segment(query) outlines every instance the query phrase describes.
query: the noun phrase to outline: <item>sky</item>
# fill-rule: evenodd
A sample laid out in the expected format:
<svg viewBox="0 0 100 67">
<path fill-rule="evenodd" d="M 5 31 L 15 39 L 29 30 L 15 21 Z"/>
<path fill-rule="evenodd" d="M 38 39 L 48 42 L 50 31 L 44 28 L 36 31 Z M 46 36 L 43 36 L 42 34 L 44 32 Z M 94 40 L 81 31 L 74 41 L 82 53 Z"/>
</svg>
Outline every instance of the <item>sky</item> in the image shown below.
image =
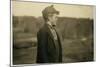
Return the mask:
<svg viewBox="0 0 100 67">
<path fill-rule="evenodd" d="M 12 9 L 12 14 L 16 16 L 33 16 L 37 17 L 42 16 L 42 13 L 41 13 L 44 8 L 53 4 L 56 10 L 57 10 L 61 13 L 60 14 L 59 16 L 64 17 L 69 17 L 84 18 L 93 18 L 94 16 L 94 6 L 86 5 L 78 5 L 64 4 L 51 3 L 47 3 L 33 2 L 18 1 L 12 1 L 12 7 L 11 5 Z"/>
</svg>

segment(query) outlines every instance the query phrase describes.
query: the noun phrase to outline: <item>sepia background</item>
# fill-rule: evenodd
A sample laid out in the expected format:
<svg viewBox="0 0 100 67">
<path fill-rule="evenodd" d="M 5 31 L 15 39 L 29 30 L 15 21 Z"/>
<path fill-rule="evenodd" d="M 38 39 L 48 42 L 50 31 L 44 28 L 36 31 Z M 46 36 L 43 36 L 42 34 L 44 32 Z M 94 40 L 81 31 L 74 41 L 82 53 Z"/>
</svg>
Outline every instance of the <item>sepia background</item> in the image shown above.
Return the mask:
<svg viewBox="0 0 100 67">
<path fill-rule="evenodd" d="M 94 45 L 93 34 L 94 30 L 93 26 L 94 18 L 93 13 L 94 15 L 94 7 L 92 6 L 74 5 L 64 4 L 54 4 L 54 6 L 59 12 L 60 10 L 60 14 L 58 18 L 57 26 L 57 30 L 59 31 L 61 38 L 62 42 L 63 54 L 63 62 L 65 63 L 76 62 L 80 62 L 93 61 L 94 59 L 94 50 L 93 52 Z M 53 3 L 44 3 L 30 2 L 16 1 L 12 1 L 12 11 L 13 35 L 13 64 L 35 64 L 36 62 L 36 56 L 37 50 L 36 52 L 37 46 L 37 40 L 36 35 L 37 37 L 37 32 L 42 26 L 44 24 L 44 20 L 43 20 L 41 11 L 46 7 L 52 4 Z"/>
</svg>

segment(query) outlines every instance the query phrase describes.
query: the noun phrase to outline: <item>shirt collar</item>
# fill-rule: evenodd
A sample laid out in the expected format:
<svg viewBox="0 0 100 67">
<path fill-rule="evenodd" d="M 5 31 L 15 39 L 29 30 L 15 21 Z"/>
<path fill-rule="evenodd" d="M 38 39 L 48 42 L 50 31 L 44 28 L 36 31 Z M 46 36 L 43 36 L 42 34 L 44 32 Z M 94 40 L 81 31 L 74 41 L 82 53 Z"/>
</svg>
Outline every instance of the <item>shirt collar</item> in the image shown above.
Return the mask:
<svg viewBox="0 0 100 67">
<path fill-rule="evenodd" d="M 51 21 L 50 23 L 48 20 L 47 24 L 52 27 Z"/>
<path fill-rule="evenodd" d="M 52 24 L 50 24 L 52 23 L 48 21 L 47 23 L 50 28 L 53 28 Z"/>
<path fill-rule="evenodd" d="M 49 27 L 53 29 L 54 28 L 56 28 L 52 26 L 51 22 L 48 21 L 47 23 Z"/>
</svg>

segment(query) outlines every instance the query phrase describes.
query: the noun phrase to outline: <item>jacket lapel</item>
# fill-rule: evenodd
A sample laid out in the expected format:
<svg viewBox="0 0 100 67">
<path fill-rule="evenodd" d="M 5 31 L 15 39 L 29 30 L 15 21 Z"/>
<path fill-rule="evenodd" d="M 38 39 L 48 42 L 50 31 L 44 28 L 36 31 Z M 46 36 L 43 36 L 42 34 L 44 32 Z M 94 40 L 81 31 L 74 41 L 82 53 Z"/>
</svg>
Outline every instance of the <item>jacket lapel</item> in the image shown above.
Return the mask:
<svg viewBox="0 0 100 67">
<path fill-rule="evenodd" d="M 49 26 L 47 24 L 45 25 L 48 33 L 53 40 L 53 41 L 55 45 L 55 40 L 51 31 L 50 30 Z M 58 41 L 60 41 L 60 39 L 59 34 L 57 32 L 56 27 L 55 29 L 57 36 Z M 62 42 L 60 42 L 60 43 L 61 43 Z"/>
<path fill-rule="evenodd" d="M 46 25 L 47 31 L 48 33 L 53 40 L 54 42 L 54 38 L 52 32 L 51 32 L 49 27 L 46 23 L 45 27 Z"/>
</svg>

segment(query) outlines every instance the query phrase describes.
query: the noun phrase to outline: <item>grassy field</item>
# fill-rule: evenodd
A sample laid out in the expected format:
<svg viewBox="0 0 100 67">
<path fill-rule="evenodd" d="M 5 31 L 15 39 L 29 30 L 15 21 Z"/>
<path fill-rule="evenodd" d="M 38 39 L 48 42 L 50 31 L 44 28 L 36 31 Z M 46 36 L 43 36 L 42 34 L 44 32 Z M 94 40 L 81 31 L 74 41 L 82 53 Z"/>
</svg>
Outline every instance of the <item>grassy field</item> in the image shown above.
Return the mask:
<svg viewBox="0 0 100 67">
<path fill-rule="evenodd" d="M 94 39 L 93 34 L 94 36 L 93 32 L 94 30 L 93 26 L 94 22 L 93 24 L 93 19 L 85 18 L 74 18 L 64 17 L 60 17 L 58 18 L 57 29 L 60 34 L 62 42 L 63 54 L 63 63 L 80 62 L 93 61 L 94 59 L 94 41 L 93 41 Z M 42 17 L 39 17 L 37 18 L 33 16 L 13 16 L 13 64 L 35 64 L 36 62 L 37 45 L 37 41 L 36 36 L 39 29 L 43 26 L 44 22 Z"/>
<path fill-rule="evenodd" d="M 91 44 L 93 44 L 92 40 L 85 40 L 84 42 L 80 40 L 77 40 L 73 39 L 75 40 L 68 39 L 70 40 L 66 39 L 63 41 L 62 47 L 63 49 L 63 63 L 79 62 L 93 61 L 93 45 Z M 13 49 L 13 60 L 14 64 L 35 64 L 36 63 L 36 59 L 37 47 L 35 43 L 29 43 L 23 42 L 18 45 L 22 45 L 17 47 L 16 45 Z"/>
</svg>

